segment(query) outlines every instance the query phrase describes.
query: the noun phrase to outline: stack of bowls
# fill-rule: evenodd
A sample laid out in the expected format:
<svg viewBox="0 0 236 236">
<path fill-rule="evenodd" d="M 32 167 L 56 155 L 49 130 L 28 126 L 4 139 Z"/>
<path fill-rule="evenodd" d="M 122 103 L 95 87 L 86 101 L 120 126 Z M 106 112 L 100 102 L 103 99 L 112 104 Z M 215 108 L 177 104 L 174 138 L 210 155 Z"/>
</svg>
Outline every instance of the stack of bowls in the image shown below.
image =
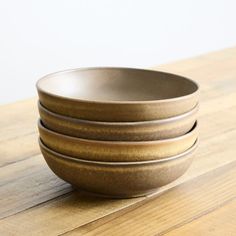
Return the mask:
<svg viewBox="0 0 236 236">
<path fill-rule="evenodd" d="M 178 75 L 148 70 L 124 68 L 87 68 L 59 72 L 45 76 L 37 82 L 37 87 L 39 98 L 38 106 L 41 119 L 39 120 L 38 125 L 40 136 L 39 142 L 42 153 L 48 165 L 56 175 L 80 189 L 101 195 L 117 197 L 132 197 L 150 194 L 160 187 L 173 181 L 182 175 L 188 168 L 192 161 L 194 152 L 197 146 L 198 132 L 197 120 L 199 87 L 194 81 Z"/>
</svg>

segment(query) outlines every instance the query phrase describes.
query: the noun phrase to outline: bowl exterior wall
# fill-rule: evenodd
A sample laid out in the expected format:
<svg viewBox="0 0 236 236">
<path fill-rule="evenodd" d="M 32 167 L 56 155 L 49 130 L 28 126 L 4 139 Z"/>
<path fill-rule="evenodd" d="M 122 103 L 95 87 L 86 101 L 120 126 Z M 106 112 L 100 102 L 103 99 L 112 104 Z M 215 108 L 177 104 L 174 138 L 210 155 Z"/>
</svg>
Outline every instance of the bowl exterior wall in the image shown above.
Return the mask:
<svg viewBox="0 0 236 236">
<path fill-rule="evenodd" d="M 175 180 L 182 175 L 183 175 L 190 165 L 193 159 L 194 155 L 193 153 L 189 153 L 188 155 L 169 161 L 158 163 L 139 165 L 116 166 L 100 165 L 79 162 L 57 156 L 49 152 L 41 146 L 42 153 L 48 165 L 55 174 L 64 180 L 81 189 L 94 193 L 114 197 L 132 197 L 143 196 L 152 193 L 158 188 L 167 184 Z"/>
</svg>

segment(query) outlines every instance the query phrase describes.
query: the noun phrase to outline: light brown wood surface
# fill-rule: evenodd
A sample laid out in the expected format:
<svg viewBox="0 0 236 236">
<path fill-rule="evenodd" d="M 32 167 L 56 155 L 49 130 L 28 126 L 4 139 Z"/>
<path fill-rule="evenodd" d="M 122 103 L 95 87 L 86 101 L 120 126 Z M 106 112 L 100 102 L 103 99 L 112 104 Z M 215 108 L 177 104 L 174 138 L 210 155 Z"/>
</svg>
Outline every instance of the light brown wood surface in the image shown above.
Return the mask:
<svg viewBox="0 0 236 236">
<path fill-rule="evenodd" d="M 18 102 L 13 104 L 0 106 L 0 206 L 0 236 L 11 235 L 165 235 L 236 235 L 236 114 L 236 48 L 232 48 L 154 68 L 161 70 L 176 73 L 187 76 L 197 81 L 201 87 L 201 105 L 199 114 L 200 132 L 200 144 L 194 162 L 186 174 L 175 182 L 158 190 L 156 194 L 148 197 L 118 200 L 97 198 L 72 189 L 70 185 L 59 179 L 48 168 L 39 150 L 37 142 L 37 120 L 38 116 L 36 98 Z"/>
</svg>

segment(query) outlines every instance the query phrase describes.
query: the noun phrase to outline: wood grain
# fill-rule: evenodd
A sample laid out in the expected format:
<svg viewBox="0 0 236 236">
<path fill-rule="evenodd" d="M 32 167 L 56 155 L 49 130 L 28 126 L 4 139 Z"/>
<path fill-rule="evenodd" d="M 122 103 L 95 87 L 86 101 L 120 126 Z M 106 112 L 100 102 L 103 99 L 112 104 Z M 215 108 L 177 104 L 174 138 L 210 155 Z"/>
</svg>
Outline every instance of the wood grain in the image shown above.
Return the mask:
<svg viewBox="0 0 236 236">
<path fill-rule="evenodd" d="M 23 161 L 12 164 L 4 167 L 4 171 L 0 171 L 0 194 L 1 198 L 0 203 L 0 218 L 3 218 L 34 206 L 47 201 L 50 199 L 60 196 L 72 191 L 71 186 L 58 178 L 53 174 L 46 165 L 41 155 L 36 155 Z"/>
<path fill-rule="evenodd" d="M 3 171 L 0 172 L 0 185 L 5 185 L 0 188 L 0 193 L 3 197 L 5 192 L 15 197 L 0 201 L 0 209 L 2 205 L 0 217 L 5 217 L 9 215 L 17 213 L 19 211 L 24 210 L 34 205 L 35 201 L 39 203 L 50 199 L 59 195 L 59 193 L 56 186 L 61 185 L 61 181 L 53 175 L 46 165 L 41 155 L 37 156 L 28 156 L 27 154 L 26 158 L 7 167 L 7 165 Z M 201 129 L 203 130 L 207 129 L 209 132 L 201 132 L 201 142 L 198 156 L 190 170 L 186 176 L 186 178 L 191 178 L 195 176 L 199 173 L 203 173 L 224 163 L 224 164 L 234 160 L 234 152 L 230 147 L 235 144 L 234 133 L 234 118 L 236 118 L 235 109 L 230 108 L 224 111 L 225 117 L 219 115 L 221 112 L 214 113 L 200 119 Z M 6 156 L 6 160 L 10 159 L 17 160 L 17 157 L 24 157 L 24 153 L 29 150 L 23 146 L 19 149 L 11 148 Z M 45 194 L 48 192 L 48 186 L 52 186 L 52 183 L 55 184 L 55 196 L 53 193 L 52 195 L 53 189 L 49 190 L 51 191 L 49 195 Z M 20 195 L 19 193 L 20 189 L 23 189 L 27 186 L 31 186 L 31 192 L 29 195 L 28 191 L 23 191 Z M 232 137 L 225 147 L 218 145 L 218 142 L 225 143 L 229 137 Z M 209 152 L 217 153 L 216 157 L 208 156 Z M 228 136 L 222 136 L 218 138 L 217 135 L 229 132 Z M 33 141 L 38 149 L 37 140 L 36 135 Z M 69 192 L 67 185 L 65 184 L 65 190 L 60 190 L 63 192 Z M 226 156 L 222 162 L 221 154 L 223 151 Z M 47 182 L 38 188 L 37 182 L 42 183 Z M 216 116 L 221 118 L 214 122 Z M 14 203 L 14 209 L 11 204 L 12 200 Z M 6 150 L 7 153 L 7 145 L 3 145 Z M 24 200 L 25 204 L 22 204 L 22 199 Z M 28 141 L 30 147 L 30 138 Z M 33 164 L 35 168 L 31 168 Z M 31 195 L 35 195 L 34 199 Z M 42 174 L 35 174 L 37 173 L 44 173 Z M 15 145 L 13 142 L 12 147 Z M 219 127 L 216 129 L 216 125 Z M 4 161 L 4 158 L 0 161 Z"/>
<path fill-rule="evenodd" d="M 223 236 L 221 235 L 234 236 L 236 233 L 236 199 L 235 199 L 231 201 L 230 201 L 212 212 L 194 220 L 189 223 L 182 226 L 164 235 L 169 236 L 174 236 L 178 235 L 185 236 L 191 235 L 200 236 L 206 235 L 211 236 Z"/>
<path fill-rule="evenodd" d="M 19 161 L 23 161 L 34 156 L 39 154 L 40 150 L 38 144 L 38 134 L 35 130 L 35 132 L 21 136 L 21 138 L 17 138 L 9 139 L 5 141 L 1 141 L 0 144 L 0 151 L 1 155 L 0 168 L 11 164 L 14 164 Z"/>
<path fill-rule="evenodd" d="M 62 187 L 61 184 L 65 183 L 54 176 L 45 164 L 41 155 L 30 157 L 23 161 L 17 162 L 12 165 L 4 167 L 4 171 L 0 172 L 0 186 L 1 184 L 0 194 L 4 197 L 0 204 L 1 212 L 0 217 L 5 217 L 9 215 L 17 213 L 17 212 L 31 207 L 40 199 L 42 202 L 54 197 L 58 196 L 57 186 Z M 202 141 L 200 145 L 196 159 L 192 166 L 184 178 L 183 178 L 178 181 L 184 181 L 186 179 L 192 178 L 196 176 L 200 173 L 204 173 L 221 165 L 235 160 L 234 151 L 229 147 L 236 145 L 236 141 L 233 137 L 235 136 L 236 130 L 232 129 L 232 123 L 228 122 L 226 126 L 219 126 L 224 128 L 222 129 L 215 129 L 215 125 L 211 121 L 217 114 L 213 113 L 212 118 L 209 114 L 208 119 L 203 119 L 201 123 L 202 130 L 208 128 L 209 133 L 202 133 L 201 137 Z M 225 111 L 227 117 L 236 117 L 235 109 L 229 109 Z M 218 145 L 218 142 L 226 142 L 229 137 L 232 137 L 225 147 Z M 216 137 L 218 133 L 228 132 L 227 136 Z M 27 186 L 31 186 L 31 191 L 20 192 Z M 69 192 L 68 185 L 64 184 L 65 190 L 60 190 L 63 192 Z M 49 186 L 52 186 L 54 183 L 55 188 L 48 190 Z M 222 162 L 222 154 L 223 152 L 226 156 Z M 215 156 L 209 155 L 209 152 L 216 153 Z M 47 182 L 39 187 L 38 187 L 37 183 L 43 183 Z M 7 198 L 7 194 L 11 194 L 12 198 Z M 55 189 L 55 195 L 51 194 Z M 22 204 L 22 198 L 23 200 L 25 204 Z M 12 203 L 14 203 L 14 208 L 12 207 Z M 34 195 L 38 197 L 33 198 Z M 221 123 L 221 120 L 217 121 Z M 233 119 L 231 119 L 233 123 Z"/>
<path fill-rule="evenodd" d="M 160 196 L 133 210 L 104 224 L 102 224 L 98 221 L 86 226 L 75 229 L 63 235 L 120 235 L 122 234 L 127 236 L 132 235 L 162 235 L 184 224 L 202 216 L 210 212 L 231 200 L 236 198 L 236 185 L 235 181 L 236 177 L 236 161 L 233 163 L 225 166 L 180 185 L 166 192 Z"/>
<path fill-rule="evenodd" d="M 8 105 L 0 106 L 0 129 L 1 133 L 0 140 L 0 213 L 0 235 L 33 235 L 56 235 L 69 232 L 75 228 L 85 228 L 98 219 L 101 224 L 131 211 L 153 198 L 158 199 L 165 195 L 142 198 L 118 200 L 87 197 L 83 192 L 76 192 L 66 183 L 56 177 L 46 165 L 39 151 L 37 140 L 38 133 L 36 126 L 36 121 L 38 116 L 36 98 Z M 200 125 L 201 132 L 200 137 L 200 146 L 195 160 L 189 171 L 177 181 L 159 190 L 157 195 L 187 181 L 192 181 L 203 175 L 211 172 L 226 165 L 230 166 L 236 159 L 236 153 L 235 149 L 236 143 L 236 79 L 236 47 L 213 53 L 155 68 L 188 76 L 199 82 L 201 90 Z"/>
<path fill-rule="evenodd" d="M 0 141 L 18 138 L 18 139 L 27 134 L 30 134 L 36 131 L 37 129 L 36 121 L 38 116 L 36 99 L 34 98 L 32 99 L 26 100 L 6 105 L 1 105 L 0 108 L 1 112 L 0 123 L 0 128 L 1 132 Z"/>
</svg>

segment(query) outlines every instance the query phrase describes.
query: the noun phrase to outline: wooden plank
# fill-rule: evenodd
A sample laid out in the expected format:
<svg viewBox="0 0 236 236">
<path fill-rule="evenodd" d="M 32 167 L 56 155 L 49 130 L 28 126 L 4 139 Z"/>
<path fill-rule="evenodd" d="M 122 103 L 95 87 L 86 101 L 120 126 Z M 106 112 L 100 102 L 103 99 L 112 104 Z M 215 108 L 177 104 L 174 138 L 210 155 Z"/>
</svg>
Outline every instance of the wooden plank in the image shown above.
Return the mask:
<svg viewBox="0 0 236 236">
<path fill-rule="evenodd" d="M 64 193 L 70 191 L 67 185 L 68 184 L 62 185 L 63 181 L 61 181 L 53 175 L 46 165 L 41 155 L 36 156 L 30 156 L 23 160 L 4 167 L 0 174 L 0 196 L 2 196 L 0 203 L 0 218 L 14 214 L 55 197 L 59 196 L 60 192 Z M 194 162 L 186 178 L 192 178 L 199 174 L 210 170 L 210 168 L 215 168 L 235 160 L 234 150 L 229 147 L 236 145 L 236 129 L 234 120 L 236 120 L 236 105 L 233 110 L 232 108 L 224 110 L 224 117 L 219 115 L 223 112 L 218 112 L 205 116 L 200 119 L 201 128 L 207 132 L 201 132 L 201 142 L 198 153 L 197 158 Z M 19 154 L 14 147 L 12 152 L 14 159 Z M 230 136 L 230 141 L 224 146 L 218 145 L 219 142 L 223 143 L 227 141 Z M 31 185 L 31 191 L 21 191 Z M 228 133 L 228 135 L 218 137 L 218 135 L 224 133 Z M 224 153 L 226 157 L 222 160 L 221 154 Z M 40 189 L 37 183 L 46 183 L 40 185 Z M 54 185 L 56 188 L 49 188 Z M 215 117 L 219 117 L 216 122 Z M 211 153 L 216 153 L 213 157 Z M 62 188 L 59 192 L 57 188 Z M 11 194 L 11 197 L 6 197 Z M 216 126 L 220 128 L 215 129 Z"/>
<path fill-rule="evenodd" d="M 232 236 L 236 235 L 236 199 L 235 199 L 224 205 L 212 212 L 194 220 L 193 221 L 165 234 L 167 236 L 175 236 L 179 235 L 184 236 L 192 235 L 197 236 L 201 236 L 205 235 L 210 236 L 221 236 L 225 235 L 228 236 Z"/>
<path fill-rule="evenodd" d="M 37 155 L 20 162 L 6 166 L 3 171 L 0 172 L 0 219 L 10 215 L 21 211 L 49 200 L 65 194 L 72 191 L 72 187 L 70 185 L 56 177 L 49 169 L 45 164 L 45 162 L 41 155 Z"/>
<path fill-rule="evenodd" d="M 42 228 L 37 231 L 36 234 L 42 234 L 47 230 L 52 233 L 61 233 L 74 227 L 78 227 L 105 216 L 118 211 L 131 206 L 135 207 L 135 204 L 143 202 L 143 198 L 123 201 L 116 200 L 112 203 L 104 201 L 98 208 L 85 202 L 83 193 L 72 193 L 68 195 L 64 195 L 71 191 L 70 186 L 60 180 L 51 173 L 44 163 L 41 156 L 33 156 L 38 154 L 37 135 L 36 122 L 38 114 L 35 99 L 1 107 L 0 106 L 1 114 L 5 114 L 0 117 L 0 129 L 4 135 L 0 139 L 0 152 L 1 156 L 0 165 L 5 166 L 1 168 L 0 177 L 0 217 L 14 216 L 4 219 L 7 221 L 13 222 L 24 216 L 26 220 L 30 221 L 32 216 L 37 218 L 29 227 L 29 230 L 33 230 L 37 225 L 37 221 L 42 222 Z M 195 161 L 186 175 L 176 182 L 160 190 L 159 192 L 193 178 L 235 160 L 235 152 L 231 147 L 235 145 L 235 114 L 236 96 L 235 92 L 236 84 L 235 77 L 236 71 L 235 62 L 236 54 L 235 56 L 236 49 L 226 53 L 218 52 L 222 56 L 218 57 L 218 53 L 210 54 L 209 59 L 207 55 L 202 64 L 202 60 L 194 59 L 179 64 L 178 68 L 182 68 L 182 73 L 177 73 L 188 75 L 200 82 L 202 91 L 201 120 L 201 145 Z M 79 205 L 79 211 L 67 220 L 77 219 L 74 223 L 70 223 L 55 228 L 50 224 L 60 225 L 61 218 L 70 214 L 71 209 L 66 209 L 67 205 L 74 204 L 75 198 L 78 200 L 75 206 L 75 212 Z M 30 210 L 16 214 L 43 202 L 48 202 Z M 170 65 L 168 71 L 174 71 L 174 65 Z M 59 209 L 55 218 L 53 209 Z M 12 226 L 13 235 L 18 226 Z M 37 214 L 40 213 L 44 219 L 40 220 Z M 50 200 L 63 194 L 63 196 L 51 201 Z M 106 212 L 102 208 L 107 204 Z M 8 202 L 7 197 L 11 196 Z M 63 211 L 60 211 L 61 207 L 63 207 Z M 219 138 L 216 136 L 222 134 Z"/>
<path fill-rule="evenodd" d="M 1 133 L 0 137 L 0 141 L 7 140 L 15 138 L 21 138 L 22 135 L 34 133 L 37 129 L 36 123 L 38 116 L 36 99 L 34 98 L 10 104 L 0 106 L 0 110 L 1 114 L 0 119 L 0 129 Z"/>
<path fill-rule="evenodd" d="M 20 137 L 22 138 L 16 138 L 0 142 L 0 152 L 1 156 L 0 163 L 0 168 L 2 168 L 8 165 L 13 164 L 14 164 L 19 161 L 23 161 L 33 156 L 37 155 L 41 152 L 40 151 L 38 143 L 38 132 L 34 131 L 36 132 L 28 134 Z"/>
<path fill-rule="evenodd" d="M 73 193 L 38 206 L 12 216 L 6 218 L 0 221 L 0 231 L 6 232 L 9 231 L 13 236 L 15 232 L 25 235 L 33 230 L 35 235 L 42 235 L 46 230 L 52 234 L 59 234 L 63 232 L 83 225 L 100 218 L 125 208 L 139 202 L 143 201 L 143 198 L 120 200 L 111 200 L 107 199 L 99 200 L 95 198 L 90 198 L 90 202 L 87 202 L 87 198 L 82 194 L 78 192 Z M 46 166 L 40 161 L 41 165 L 41 169 L 36 167 L 36 172 L 30 165 L 28 169 L 33 174 L 26 175 L 25 178 L 19 178 L 18 175 L 10 181 L 10 185 L 1 186 L 1 195 L 5 200 L 1 202 L 0 209 L 6 209 L 3 213 L 5 217 L 18 212 L 41 201 L 45 196 L 50 199 L 50 194 L 55 198 L 57 192 L 64 191 L 65 186 L 60 186 L 60 180 L 58 184 L 55 188 L 53 182 L 57 183 L 57 177 L 50 179 L 51 172 L 45 170 Z M 177 181 L 159 190 L 160 193 L 167 189 L 191 179 L 223 165 L 235 161 L 235 151 L 231 147 L 236 144 L 236 130 L 228 133 L 228 136 L 215 137 L 211 138 L 207 137 L 208 143 L 202 142 L 193 164 L 188 172 L 181 178 Z M 19 221 L 30 222 L 27 226 L 20 224 L 14 224 Z M 26 189 L 29 188 L 25 193 L 20 194 L 21 189 Z M 228 141 L 224 149 L 219 143 L 225 143 Z M 65 217 L 65 224 L 61 224 L 61 219 Z M 9 171 L 16 172 L 9 167 Z M 38 189 L 40 185 L 41 189 Z M 16 190 L 18 186 L 19 190 Z M 40 183 L 38 187 L 38 182 Z"/>
<path fill-rule="evenodd" d="M 80 228 L 74 229 L 64 234 L 69 236 L 76 235 L 125 235 L 127 236 L 132 235 L 162 235 L 174 228 L 200 217 L 216 209 L 223 204 L 236 198 L 236 185 L 235 181 L 236 177 L 236 160 L 234 163 L 227 165 L 176 187 L 166 192 L 160 196 L 125 214 L 106 223 L 97 221 Z M 191 235 L 196 235 L 192 233 Z"/>
</svg>

